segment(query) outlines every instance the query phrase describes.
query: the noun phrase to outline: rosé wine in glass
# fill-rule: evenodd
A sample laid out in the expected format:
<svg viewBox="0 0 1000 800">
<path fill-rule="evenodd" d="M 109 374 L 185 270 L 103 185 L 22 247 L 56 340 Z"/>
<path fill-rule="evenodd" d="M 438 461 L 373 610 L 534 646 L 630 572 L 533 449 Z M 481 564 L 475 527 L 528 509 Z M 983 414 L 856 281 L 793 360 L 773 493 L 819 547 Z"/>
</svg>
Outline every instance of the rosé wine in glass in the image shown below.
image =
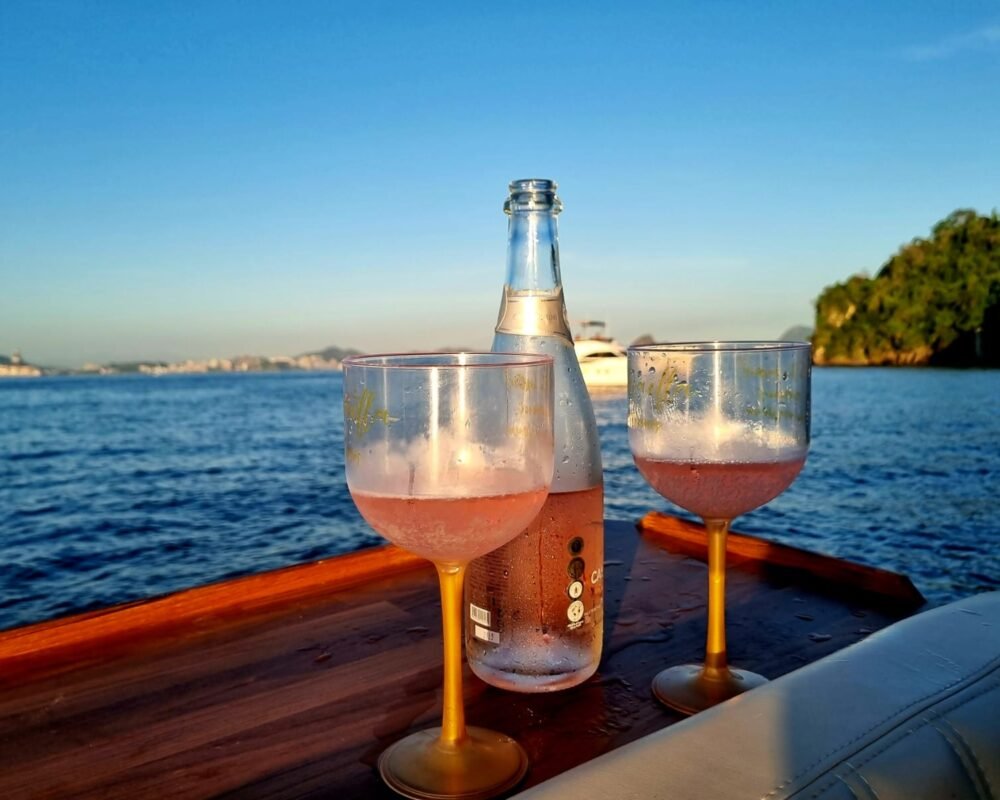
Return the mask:
<svg viewBox="0 0 1000 800">
<path fill-rule="evenodd" d="M 712 462 L 674 461 L 635 456 L 636 465 L 654 490 L 673 503 L 705 519 L 730 519 L 759 507 L 781 494 L 794 480 L 804 465 L 804 455 L 784 460 L 748 462 Z"/>
<path fill-rule="evenodd" d="M 811 349 L 805 342 L 698 342 L 639 346 L 629 348 L 629 442 L 636 465 L 651 486 L 665 498 L 704 520 L 707 533 L 709 572 L 708 624 L 705 663 L 675 666 L 659 673 L 653 681 L 653 694 L 666 705 L 684 713 L 695 713 L 767 681 L 761 675 L 727 666 L 724 611 L 726 537 L 731 520 L 772 500 L 791 484 L 804 465 L 809 445 Z"/>
<path fill-rule="evenodd" d="M 378 532 L 399 546 L 434 562 L 441 590 L 444 655 L 443 713 L 440 727 L 411 733 L 387 748 L 379 757 L 379 771 L 386 784 L 399 794 L 419 800 L 484 800 L 512 789 L 527 772 L 527 755 L 517 742 L 501 733 L 465 724 L 462 684 L 462 585 L 469 561 L 502 546 L 531 524 L 547 498 L 554 470 L 553 398 L 553 358 L 544 355 L 497 353 L 434 353 L 424 354 L 354 356 L 344 359 L 345 468 L 349 490 L 363 518 Z"/>
<path fill-rule="evenodd" d="M 360 491 L 352 492 L 352 497 L 360 513 L 371 526 L 392 542 L 409 551 L 435 562 L 468 562 L 510 541 L 512 527 L 516 532 L 527 526 L 537 515 L 547 496 L 547 489 L 543 486 L 536 489 L 504 494 L 462 497 L 393 496 Z"/>
</svg>

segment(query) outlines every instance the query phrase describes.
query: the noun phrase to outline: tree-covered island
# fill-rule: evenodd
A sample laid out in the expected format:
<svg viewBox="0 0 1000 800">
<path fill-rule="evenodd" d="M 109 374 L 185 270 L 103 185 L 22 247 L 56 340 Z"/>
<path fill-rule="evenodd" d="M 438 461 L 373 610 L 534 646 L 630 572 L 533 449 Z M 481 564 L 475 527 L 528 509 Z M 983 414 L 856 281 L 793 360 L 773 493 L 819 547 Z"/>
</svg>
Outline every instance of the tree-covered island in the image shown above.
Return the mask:
<svg viewBox="0 0 1000 800">
<path fill-rule="evenodd" d="M 817 299 L 815 331 L 812 338 L 815 363 L 831 365 L 1000 365 L 1000 220 L 995 210 L 987 217 L 970 210 L 957 210 L 937 224 L 928 239 L 916 239 L 904 246 L 871 278 L 859 274 L 843 282 L 827 287 Z"/>
</svg>

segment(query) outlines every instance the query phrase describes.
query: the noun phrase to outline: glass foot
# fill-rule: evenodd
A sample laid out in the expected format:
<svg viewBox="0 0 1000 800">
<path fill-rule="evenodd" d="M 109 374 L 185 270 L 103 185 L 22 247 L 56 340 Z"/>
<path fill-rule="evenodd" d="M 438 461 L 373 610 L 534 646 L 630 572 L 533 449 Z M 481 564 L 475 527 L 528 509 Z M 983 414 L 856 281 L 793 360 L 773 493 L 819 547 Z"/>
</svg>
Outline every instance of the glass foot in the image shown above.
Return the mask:
<svg viewBox="0 0 1000 800">
<path fill-rule="evenodd" d="M 510 737 L 487 729 L 471 727 L 467 729 L 468 738 L 457 745 L 444 743 L 439 739 L 441 728 L 433 728 L 413 734 L 393 744 L 382 753 L 378 762 L 380 774 L 387 785 L 397 793 L 415 800 L 449 800 L 453 798 L 465 800 L 485 800 L 511 789 L 521 781 L 527 771 L 528 759 L 522 747 Z"/>
<path fill-rule="evenodd" d="M 659 673 L 653 680 L 652 689 L 654 696 L 663 704 L 682 713 L 693 714 L 706 709 L 767 682 L 763 676 L 744 670 L 730 668 L 709 670 L 702 664 L 688 664 L 667 669 Z"/>
</svg>

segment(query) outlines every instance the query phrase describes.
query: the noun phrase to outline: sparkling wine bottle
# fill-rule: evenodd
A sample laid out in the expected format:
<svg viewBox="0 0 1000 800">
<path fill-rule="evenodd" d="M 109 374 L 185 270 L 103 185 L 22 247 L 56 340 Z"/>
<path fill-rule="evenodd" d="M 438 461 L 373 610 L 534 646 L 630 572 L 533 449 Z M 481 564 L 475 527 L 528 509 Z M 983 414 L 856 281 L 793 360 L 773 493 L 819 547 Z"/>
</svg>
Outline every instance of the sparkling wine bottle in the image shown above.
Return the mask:
<svg viewBox="0 0 1000 800">
<path fill-rule="evenodd" d="M 531 352 L 552 355 L 555 362 L 555 473 L 549 498 L 534 522 L 516 539 L 471 563 L 466 577 L 466 648 L 468 663 L 475 674 L 492 685 L 521 692 L 550 692 L 580 684 L 596 671 L 601 654 L 603 630 L 603 483 L 600 450 L 593 409 L 574 349 L 564 301 L 559 262 L 557 217 L 562 207 L 552 180 L 531 179 L 512 181 L 504 210 L 509 215 L 507 274 L 492 350 L 500 352 Z"/>
</svg>

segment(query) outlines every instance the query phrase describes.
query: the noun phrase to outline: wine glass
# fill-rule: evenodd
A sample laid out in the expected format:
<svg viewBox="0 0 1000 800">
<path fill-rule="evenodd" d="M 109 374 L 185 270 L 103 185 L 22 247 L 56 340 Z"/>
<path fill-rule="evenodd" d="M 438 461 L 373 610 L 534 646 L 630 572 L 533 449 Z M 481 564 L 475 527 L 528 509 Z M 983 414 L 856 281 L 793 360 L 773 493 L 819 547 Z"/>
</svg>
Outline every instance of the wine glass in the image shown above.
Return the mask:
<svg viewBox="0 0 1000 800">
<path fill-rule="evenodd" d="M 343 360 L 346 472 L 349 491 L 362 516 L 379 533 L 401 547 L 433 561 L 439 577 L 443 622 L 444 658 L 443 716 L 440 727 L 415 733 L 391 745 L 379 758 L 379 772 L 391 789 L 409 798 L 488 798 L 514 787 L 526 773 L 528 757 L 517 742 L 501 733 L 465 725 L 462 684 L 462 610 L 463 582 L 467 563 L 515 538 L 534 519 L 547 497 L 553 473 L 553 362 L 550 356 L 496 353 L 436 353 L 422 354 L 354 356 Z"/>
<path fill-rule="evenodd" d="M 740 342 L 658 344 L 632 347 L 628 353 L 629 441 L 635 462 L 643 476 L 660 495 L 702 518 L 707 529 L 709 576 L 707 644 L 705 662 L 672 667 L 654 677 L 653 693 L 662 703 L 684 713 L 695 713 L 766 682 L 760 674 L 728 667 L 725 634 L 725 542 L 732 518 L 770 502 L 790 485 L 804 464 L 809 445 L 811 348 L 806 342 Z"/>
</svg>

